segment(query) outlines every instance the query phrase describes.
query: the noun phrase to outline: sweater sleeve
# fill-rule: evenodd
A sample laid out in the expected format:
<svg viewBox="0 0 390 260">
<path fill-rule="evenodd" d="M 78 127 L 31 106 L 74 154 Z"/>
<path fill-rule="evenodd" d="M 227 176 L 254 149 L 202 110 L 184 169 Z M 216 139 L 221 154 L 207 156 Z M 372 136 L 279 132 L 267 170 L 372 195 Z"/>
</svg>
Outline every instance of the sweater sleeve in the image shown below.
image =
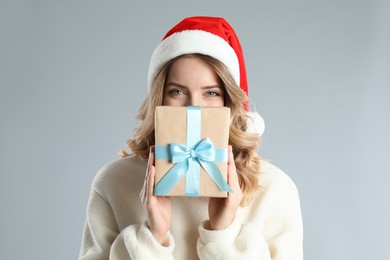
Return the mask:
<svg viewBox="0 0 390 260">
<path fill-rule="evenodd" d="M 272 260 L 303 260 L 303 228 L 300 203 L 298 191 L 295 185 L 292 182 L 289 187 L 285 187 L 284 191 L 280 197 L 273 206 L 273 209 L 267 219 L 264 226 L 264 233 L 267 239 L 267 243 L 270 251 Z"/>
<path fill-rule="evenodd" d="M 162 246 L 157 242 L 145 224 L 129 225 L 121 231 L 118 230 L 114 215 L 109 203 L 97 192 L 93 190 L 90 197 L 87 209 L 87 214 L 80 253 L 79 260 L 83 260 L 92 259 L 96 260 L 103 259 L 118 259 L 122 260 L 127 259 L 173 259 L 174 240 L 171 234 L 168 234 L 168 246 Z"/>
<path fill-rule="evenodd" d="M 200 259 L 246 259 L 277 260 L 303 260 L 302 245 L 302 228 L 301 213 L 298 192 L 293 184 L 289 189 L 281 192 L 273 201 L 273 205 L 269 210 L 264 226 L 260 226 L 259 223 L 253 222 L 241 224 L 236 218 L 230 226 L 223 230 L 213 231 L 207 229 L 207 221 L 199 226 L 199 237 L 197 245 L 197 249 Z"/>
</svg>

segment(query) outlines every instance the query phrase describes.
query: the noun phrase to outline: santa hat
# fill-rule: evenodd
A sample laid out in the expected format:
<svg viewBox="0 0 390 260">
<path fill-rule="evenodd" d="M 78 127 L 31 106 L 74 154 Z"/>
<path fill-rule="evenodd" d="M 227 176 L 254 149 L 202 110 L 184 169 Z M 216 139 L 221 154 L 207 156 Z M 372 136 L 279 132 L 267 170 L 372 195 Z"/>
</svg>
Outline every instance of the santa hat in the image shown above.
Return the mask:
<svg viewBox="0 0 390 260">
<path fill-rule="evenodd" d="M 148 88 L 150 89 L 153 82 L 157 74 L 165 63 L 174 58 L 186 54 L 192 54 L 196 53 L 210 56 L 222 62 L 228 69 L 236 83 L 248 96 L 248 88 L 244 58 L 241 46 L 238 38 L 233 28 L 229 25 L 225 19 L 216 17 L 197 16 L 186 18 L 171 29 L 164 37 L 162 41 L 155 50 L 152 56 L 150 63 L 148 77 Z M 243 105 L 248 114 L 248 131 L 261 135 L 264 130 L 264 122 L 260 115 L 256 112 L 249 112 L 249 108 L 247 102 Z"/>
</svg>

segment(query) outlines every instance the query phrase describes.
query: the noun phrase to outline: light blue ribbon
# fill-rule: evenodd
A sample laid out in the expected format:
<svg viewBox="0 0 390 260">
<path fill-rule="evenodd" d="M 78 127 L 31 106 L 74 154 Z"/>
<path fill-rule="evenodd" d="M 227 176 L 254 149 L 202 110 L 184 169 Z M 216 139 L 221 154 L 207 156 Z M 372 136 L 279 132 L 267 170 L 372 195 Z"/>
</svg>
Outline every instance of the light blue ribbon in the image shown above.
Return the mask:
<svg viewBox="0 0 390 260">
<path fill-rule="evenodd" d="M 214 162 L 227 162 L 227 149 L 219 148 L 215 148 L 212 142 L 208 137 L 199 142 L 200 136 L 201 114 L 200 107 L 187 107 L 187 145 L 173 143 L 168 146 L 162 146 L 156 145 L 155 149 L 156 159 L 169 160 L 175 164 L 167 173 L 156 185 L 154 191 L 154 195 L 167 195 L 172 188 L 185 176 L 186 180 L 185 196 L 199 196 L 200 165 L 205 170 L 216 184 L 218 188 L 222 191 L 232 192 L 222 175 L 219 169 Z"/>
</svg>

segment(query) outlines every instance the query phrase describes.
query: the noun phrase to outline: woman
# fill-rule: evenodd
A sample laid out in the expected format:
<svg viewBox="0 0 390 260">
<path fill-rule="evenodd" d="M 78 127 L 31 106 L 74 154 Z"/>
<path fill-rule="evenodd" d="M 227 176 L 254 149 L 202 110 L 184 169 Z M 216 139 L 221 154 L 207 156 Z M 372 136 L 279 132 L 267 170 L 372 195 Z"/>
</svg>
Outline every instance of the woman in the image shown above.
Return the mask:
<svg viewBox="0 0 390 260">
<path fill-rule="evenodd" d="M 211 17 L 191 17 L 183 20 L 169 31 L 153 54 L 149 70 L 149 94 L 138 113 L 139 124 L 134 135 L 127 143 L 133 154 L 123 153 L 123 157 L 104 166 L 97 175 L 94 181 L 87 210 L 87 217 L 80 255 L 80 259 L 286 259 L 302 259 L 302 225 L 298 192 L 294 184 L 281 170 L 259 158 L 256 152 L 261 124 L 261 119 L 248 112 L 246 72 L 241 46 L 233 29 L 224 19 Z M 159 105 L 176 106 L 210 106 L 215 107 L 228 106 L 231 110 L 231 122 L 229 136 L 228 167 L 228 183 L 233 191 L 225 198 L 211 198 L 165 197 L 153 195 L 155 171 L 154 166 L 154 108 Z"/>
</svg>

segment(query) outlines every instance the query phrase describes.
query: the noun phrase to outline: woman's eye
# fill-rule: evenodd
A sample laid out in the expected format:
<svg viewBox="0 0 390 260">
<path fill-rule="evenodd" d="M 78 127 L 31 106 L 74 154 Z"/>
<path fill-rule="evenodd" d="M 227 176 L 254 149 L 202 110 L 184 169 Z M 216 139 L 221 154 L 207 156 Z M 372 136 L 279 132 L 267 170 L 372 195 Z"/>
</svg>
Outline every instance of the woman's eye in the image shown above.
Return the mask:
<svg viewBox="0 0 390 260">
<path fill-rule="evenodd" d="M 184 92 L 182 90 L 178 89 L 171 89 L 173 90 L 169 90 L 168 93 L 172 95 L 177 95 L 184 94 Z"/>
<path fill-rule="evenodd" d="M 212 91 L 210 91 L 205 94 L 208 96 L 219 96 L 220 94 L 218 92 Z"/>
</svg>

